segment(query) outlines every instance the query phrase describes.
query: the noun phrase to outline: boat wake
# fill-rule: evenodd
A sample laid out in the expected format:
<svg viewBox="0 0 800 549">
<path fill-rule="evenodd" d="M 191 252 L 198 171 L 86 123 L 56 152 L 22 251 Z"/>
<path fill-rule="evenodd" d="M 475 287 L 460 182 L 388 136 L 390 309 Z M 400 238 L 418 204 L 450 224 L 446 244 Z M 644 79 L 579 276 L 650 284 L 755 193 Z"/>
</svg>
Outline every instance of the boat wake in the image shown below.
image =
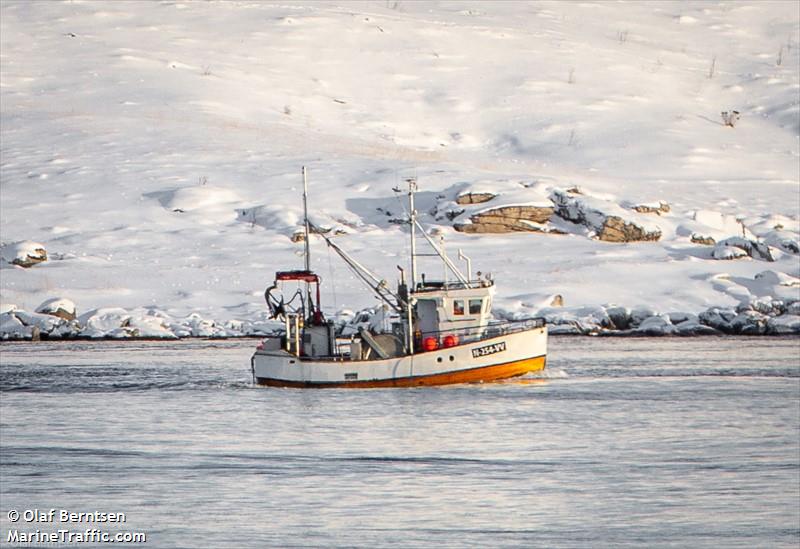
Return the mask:
<svg viewBox="0 0 800 549">
<path fill-rule="evenodd" d="M 516 379 L 544 380 L 555 379 L 568 379 L 570 376 L 565 370 L 557 368 L 549 367 L 538 372 L 533 372 Z"/>
</svg>

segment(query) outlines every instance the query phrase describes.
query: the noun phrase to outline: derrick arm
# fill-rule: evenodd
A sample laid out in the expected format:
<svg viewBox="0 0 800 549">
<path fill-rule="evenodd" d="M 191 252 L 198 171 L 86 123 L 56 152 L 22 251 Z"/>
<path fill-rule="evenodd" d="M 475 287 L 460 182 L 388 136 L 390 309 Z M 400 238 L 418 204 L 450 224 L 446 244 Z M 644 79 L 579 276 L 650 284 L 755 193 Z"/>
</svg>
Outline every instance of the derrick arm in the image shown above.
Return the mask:
<svg viewBox="0 0 800 549">
<path fill-rule="evenodd" d="M 403 300 L 395 293 L 388 288 L 386 281 L 379 278 L 367 268 L 361 264 L 343 250 L 328 237 L 315 227 L 313 227 L 315 233 L 324 239 L 328 246 L 334 250 L 357 276 L 364 283 L 383 301 L 400 314 L 404 312 L 402 304 Z"/>
</svg>

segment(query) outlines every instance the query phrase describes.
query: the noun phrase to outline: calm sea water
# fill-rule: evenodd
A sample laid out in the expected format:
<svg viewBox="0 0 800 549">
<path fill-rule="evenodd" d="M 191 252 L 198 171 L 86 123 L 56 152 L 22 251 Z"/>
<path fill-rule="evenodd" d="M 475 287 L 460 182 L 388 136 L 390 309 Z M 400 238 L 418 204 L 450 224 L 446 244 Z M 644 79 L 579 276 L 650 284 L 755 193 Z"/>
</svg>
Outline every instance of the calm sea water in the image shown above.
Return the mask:
<svg viewBox="0 0 800 549">
<path fill-rule="evenodd" d="M 251 386 L 249 359 L 255 341 L 187 341 L 164 343 L 70 343 L 4 344 L 0 350 L 0 544 L 7 546 L 9 530 L 51 532 L 61 529 L 146 532 L 148 547 L 788 547 L 800 546 L 800 339 L 750 338 L 615 339 L 551 338 L 547 375 L 513 382 L 417 389 L 329 390 L 270 389 Z M 25 510 L 125 512 L 123 525 L 25 522 Z M 22 513 L 18 523 L 8 520 L 11 509 Z"/>
</svg>

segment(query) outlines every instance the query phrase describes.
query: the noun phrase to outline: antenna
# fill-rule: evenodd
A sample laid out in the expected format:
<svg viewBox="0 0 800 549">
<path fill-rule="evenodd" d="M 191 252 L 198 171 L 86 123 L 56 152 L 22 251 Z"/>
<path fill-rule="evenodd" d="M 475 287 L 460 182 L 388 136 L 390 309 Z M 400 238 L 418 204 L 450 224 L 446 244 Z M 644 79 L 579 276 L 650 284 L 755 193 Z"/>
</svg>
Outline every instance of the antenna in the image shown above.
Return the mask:
<svg viewBox="0 0 800 549">
<path fill-rule="evenodd" d="M 307 199 L 308 188 L 306 167 L 302 166 L 303 184 L 303 198 L 304 220 L 305 240 L 304 238 L 305 264 L 305 270 L 310 272 L 310 232 L 308 216 Z"/>
</svg>

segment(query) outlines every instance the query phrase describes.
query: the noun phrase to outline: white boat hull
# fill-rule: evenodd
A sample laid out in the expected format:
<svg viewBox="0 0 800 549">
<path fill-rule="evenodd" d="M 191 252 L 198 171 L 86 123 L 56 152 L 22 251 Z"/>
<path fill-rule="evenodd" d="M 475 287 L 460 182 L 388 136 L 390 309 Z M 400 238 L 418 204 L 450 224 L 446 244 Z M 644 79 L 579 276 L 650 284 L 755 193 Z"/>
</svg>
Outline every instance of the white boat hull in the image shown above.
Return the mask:
<svg viewBox="0 0 800 549">
<path fill-rule="evenodd" d="M 260 385 L 287 387 L 349 387 L 358 388 L 381 387 L 403 387 L 496 381 L 543 370 L 546 364 L 547 330 L 546 325 L 535 328 L 501 335 L 474 342 L 412 355 L 385 359 L 352 361 L 347 358 L 317 358 L 299 357 L 282 350 L 258 350 L 251 359 L 254 381 Z"/>
</svg>

